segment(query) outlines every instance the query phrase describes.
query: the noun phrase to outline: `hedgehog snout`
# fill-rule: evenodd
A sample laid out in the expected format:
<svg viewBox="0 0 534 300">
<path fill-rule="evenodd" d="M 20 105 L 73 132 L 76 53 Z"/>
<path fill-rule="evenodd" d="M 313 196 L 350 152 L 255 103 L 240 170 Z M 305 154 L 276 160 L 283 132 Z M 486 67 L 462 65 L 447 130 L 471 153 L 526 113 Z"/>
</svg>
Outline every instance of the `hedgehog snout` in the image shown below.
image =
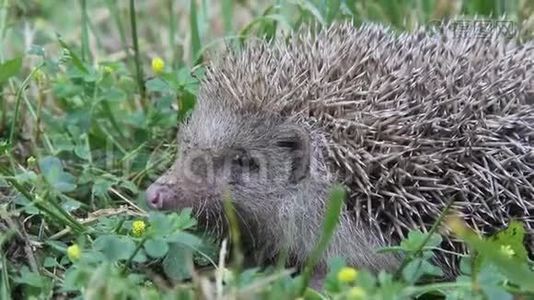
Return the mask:
<svg viewBox="0 0 534 300">
<path fill-rule="evenodd" d="M 169 205 L 173 198 L 173 194 L 169 187 L 156 183 L 152 183 L 149 187 L 146 192 L 146 199 L 147 203 L 151 208 L 159 210 L 163 209 Z"/>
</svg>

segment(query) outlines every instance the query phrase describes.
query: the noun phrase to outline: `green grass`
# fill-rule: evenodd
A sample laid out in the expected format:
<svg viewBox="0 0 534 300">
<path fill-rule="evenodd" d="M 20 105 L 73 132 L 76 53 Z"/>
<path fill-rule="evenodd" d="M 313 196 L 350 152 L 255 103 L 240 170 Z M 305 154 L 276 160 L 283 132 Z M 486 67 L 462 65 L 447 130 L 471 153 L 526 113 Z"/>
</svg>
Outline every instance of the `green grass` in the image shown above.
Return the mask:
<svg viewBox="0 0 534 300">
<path fill-rule="evenodd" d="M 0 299 L 46 299 L 58 297 L 97 299 L 192 299 L 211 293 L 230 298 L 294 299 L 301 296 L 307 299 L 357 299 L 357 293 L 380 299 L 445 296 L 449 299 L 510 299 L 512 294 L 534 296 L 534 277 L 521 242 L 524 234 L 519 223 L 492 239 L 481 239 L 456 220 L 447 221 L 474 251 L 463 259 L 463 275 L 447 282 L 431 282 L 441 272 L 427 260 L 442 239 L 437 235 L 413 231 L 400 245 L 382 251 L 402 251 L 407 257 L 397 273 L 372 274 L 360 269 L 354 282 L 339 281 L 336 274 L 345 264 L 340 260 L 332 260 L 324 289 L 317 292 L 307 287 L 311 269 L 333 233 L 343 196 L 339 188 L 333 191 L 322 237 L 302 275 L 291 277 L 291 270 L 273 266 L 265 270 L 244 268 L 236 250 L 230 267 L 218 258 L 219 253 L 231 250 L 214 241 L 202 239 L 188 210 L 171 214 L 149 213 L 144 204 L 143 191 L 173 160 L 175 130 L 194 104 L 203 62 L 212 50 L 221 48 L 225 41 L 243 41 L 253 36 L 268 38 L 284 35 L 307 23 L 316 22 L 326 25 L 341 20 L 351 20 L 356 24 L 369 21 L 387 24 L 402 31 L 444 17 L 505 17 L 520 24 L 521 39 L 532 39 L 534 30 L 534 2 L 526 0 L 506 0 L 441 1 L 419 0 L 390 1 L 380 0 L 296 0 L 292 1 L 226 0 L 173 1 L 169 0 L 121 1 L 102 0 L 58 1 L 0 0 Z M 166 63 L 164 71 L 157 75 L 149 68 L 153 57 L 162 57 Z M 132 232 L 132 223 L 142 219 L 148 226 L 142 234 Z"/>
</svg>

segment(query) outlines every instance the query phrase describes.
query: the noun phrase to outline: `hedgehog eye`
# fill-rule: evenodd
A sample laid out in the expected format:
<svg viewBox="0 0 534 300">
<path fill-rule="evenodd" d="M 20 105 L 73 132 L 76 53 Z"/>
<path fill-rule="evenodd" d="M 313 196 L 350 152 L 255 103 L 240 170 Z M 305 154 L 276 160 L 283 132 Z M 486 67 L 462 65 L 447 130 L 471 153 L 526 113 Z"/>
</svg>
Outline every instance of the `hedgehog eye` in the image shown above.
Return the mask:
<svg viewBox="0 0 534 300">
<path fill-rule="evenodd" d="M 256 176 L 258 173 L 260 168 L 258 163 L 256 159 L 250 155 L 244 150 L 237 150 L 231 157 L 231 175 L 230 179 L 232 183 L 238 183 L 247 180 L 251 179 L 251 175 Z"/>
<path fill-rule="evenodd" d="M 235 154 L 233 158 L 232 159 L 232 164 L 235 165 L 242 167 L 245 166 L 245 157 L 241 154 Z"/>
<path fill-rule="evenodd" d="M 240 168 L 243 168 L 248 167 L 250 171 L 254 171 L 258 169 L 259 169 L 259 167 L 255 159 L 247 154 L 245 151 L 240 151 L 233 156 L 232 161 L 232 165 L 237 166 Z"/>
</svg>

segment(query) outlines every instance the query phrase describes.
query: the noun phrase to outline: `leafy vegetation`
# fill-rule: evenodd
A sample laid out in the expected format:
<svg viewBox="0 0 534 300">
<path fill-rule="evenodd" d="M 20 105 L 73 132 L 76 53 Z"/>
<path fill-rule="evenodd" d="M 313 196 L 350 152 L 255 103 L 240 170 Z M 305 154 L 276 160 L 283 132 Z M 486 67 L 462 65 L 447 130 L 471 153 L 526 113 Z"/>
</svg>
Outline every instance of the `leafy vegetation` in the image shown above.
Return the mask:
<svg viewBox="0 0 534 300">
<path fill-rule="evenodd" d="M 332 260 L 323 290 L 309 288 L 310 273 L 333 232 L 343 199 L 343 192 L 338 188 L 333 190 L 322 238 L 303 273 L 299 275 L 284 268 L 251 269 L 243 266 L 235 252 L 229 266 L 221 259 L 228 251 L 226 241 L 219 243 L 196 231 L 195 220 L 187 210 L 170 214 L 151 212 L 145 208 L 143 190 L 173 160 L 173 134 L 194 103 L 203 62 L 226 42 L 239 43 L 252 37 L 270 38 L 286 34 L 304 24 L 314 22 L 324 25 L 341 20 L 350 20 L 356 24 L 369 21 L 385 23 L 401 30 L 449 16 L 505 17 L 517 24 L 520 39 L 532 38 L 534 30 L 534 4 L 527 0 L 430 1 L 302 0 L 283 1 L 229 0 L 174 1 L 170 0 L 124 1 L 101 0 L 60 1 L 0 0 L 0 299 L 21 298 L 149 299 L 236 298 L 295 299 L 393 299 L 397 298 L 512 299 L 512 295 L 534 297 L 534 274 L 523 244 L 525 232 L 520 223 L 512 223 L 509 228 L 492 237 L 480 238 L 456 218 L 445 218 L 445 222 L 471 249 L 470 254 L 462 258 L 462 275 L 445 282 L 434 281 L 443 273 L 428 260 L 441 242 L 441 237 L 433 231 L 426 233 L 414 231 L 398 246 L 382 250 L 403 252 L 406 258 L 399 272 L 374 274 L 346 267 L 341 259 Z"/>
</svg>

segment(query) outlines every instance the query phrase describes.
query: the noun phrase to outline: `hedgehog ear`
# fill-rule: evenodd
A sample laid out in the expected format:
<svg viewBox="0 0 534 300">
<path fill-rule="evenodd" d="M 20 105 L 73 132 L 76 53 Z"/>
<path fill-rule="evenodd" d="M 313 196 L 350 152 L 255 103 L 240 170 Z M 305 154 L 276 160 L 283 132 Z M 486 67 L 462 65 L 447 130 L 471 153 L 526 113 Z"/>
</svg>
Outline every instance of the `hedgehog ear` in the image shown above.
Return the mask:
<svg viewBox="0 0 534 300">
<path fill-rule="evenodd" d="M 310 160 L 310 143 L 309 134 L 302 128 L 292 125 L 282 127 L 276 140 L 276 145 L 288 151 L 292 160 L 291 165 L 291 172 L 289 177 L 289 181 L 295 184 L 306 178 L 309 174 Z"/>
</svg>

